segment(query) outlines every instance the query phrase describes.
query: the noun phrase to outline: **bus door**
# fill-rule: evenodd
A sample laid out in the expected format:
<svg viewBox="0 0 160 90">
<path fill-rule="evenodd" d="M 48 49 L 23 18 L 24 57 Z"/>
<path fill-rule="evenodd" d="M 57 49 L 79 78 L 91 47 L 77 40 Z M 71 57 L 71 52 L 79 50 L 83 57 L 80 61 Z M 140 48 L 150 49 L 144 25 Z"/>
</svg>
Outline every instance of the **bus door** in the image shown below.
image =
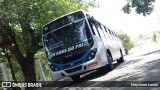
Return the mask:
<svg viewBox="0 0 160 90">
<path fill-rule="evenodd" d="M 102 39 L 103 40 L 101 36 L 99 31 L 98 30 L 97 22 L 95 21 L 90 20 L 90 24 L 91 28 L 93 31 L 92 30 L 94 37 L 95 43 L 100 44 L 102 44 L 103 46 L 103 50 L 105 48 L 103 43 Z"/>
<path fill-rule="evenodd" d="M 94 33 L 94 40 L 95 40 L 95 42 L 97 44 L 97 48 L 100 49 L 100 52 L 99 53 L 101 57 L 100 57 L 101 63 L 105 65 L 105 63 L 104 62 L 106 62 L 106 43 L 103 43 L 106 42 L 105 37 L 102 30 L 100 29 L 100 26 L 98 24 L 100 24 L 97 22 L 95 21 L 91 21 L 90 24 L 92 29 Z M 101 30 L 101 31 L 100 30 Z"/>
</svg>

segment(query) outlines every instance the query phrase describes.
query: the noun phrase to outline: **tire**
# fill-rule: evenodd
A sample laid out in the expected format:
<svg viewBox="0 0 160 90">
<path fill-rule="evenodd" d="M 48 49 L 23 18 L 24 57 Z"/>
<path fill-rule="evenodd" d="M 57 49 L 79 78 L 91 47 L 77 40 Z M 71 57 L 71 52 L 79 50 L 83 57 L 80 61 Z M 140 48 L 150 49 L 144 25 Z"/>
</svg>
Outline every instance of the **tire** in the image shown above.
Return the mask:
<svg viewBox="0 0 160 90">
<path fill-rule="evenodd" d="M 108 53 L 107 53 L 108 65 L 106 66 L 109 71 L 113 70 L 114 66 L 113 68 L 113 60 L 112 56 Z"/>
<path fill-rule="evenodd" d="M 124 58 L 121 50 L 120 49 L 121 58 L 120 56 L 119 60 L 116 61 L 119 63 L 120 63 L 124 62 Z"/>
<path fill-rule="evenodd" d="M 73 75 L 75 76 L 71 76 L 72 80 L 75 82 L 81 81 L 80 80 L 80 75 Z"/>
</svg>

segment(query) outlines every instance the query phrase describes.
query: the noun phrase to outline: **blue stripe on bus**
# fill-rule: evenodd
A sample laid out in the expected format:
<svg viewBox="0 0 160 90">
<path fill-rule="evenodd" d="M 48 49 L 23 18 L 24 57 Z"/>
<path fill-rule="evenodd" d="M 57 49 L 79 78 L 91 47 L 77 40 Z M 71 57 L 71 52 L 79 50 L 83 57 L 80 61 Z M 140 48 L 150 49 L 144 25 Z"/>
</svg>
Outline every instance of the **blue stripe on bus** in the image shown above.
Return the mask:
<svg viewBox="0 0 160 90">
<path fill-rule="evenodd" d="M 80 61 L 84 61 L 81 63 L 85 63 L 87 56 L 90 54 L 91 50 L 88 50 L 81 58 L 74 60 L 71 62 L 64 64 L 51 63 L 52 65 L 57 67 L 58 68 L 62 70 L 66 68 L 64 68 L 62 67 L 72 64 L 70 63 L 75 63 Z"/>
</svg>

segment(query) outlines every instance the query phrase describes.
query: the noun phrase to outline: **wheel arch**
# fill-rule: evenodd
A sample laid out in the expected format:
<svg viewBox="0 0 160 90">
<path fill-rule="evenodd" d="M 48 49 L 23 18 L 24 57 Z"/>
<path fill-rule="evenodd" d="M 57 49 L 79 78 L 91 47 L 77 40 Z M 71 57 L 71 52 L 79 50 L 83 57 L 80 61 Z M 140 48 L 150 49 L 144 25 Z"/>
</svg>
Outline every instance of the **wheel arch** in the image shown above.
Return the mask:
<svg viewBox="0 0 160 90">
<path fill-rule="evenodd" d="M 108 53 L 112 58 L 112 62 L 113 60 L 113 58 L 110 50 L 108 49 L 107 48 L 106 53 Z"/>
</svg>

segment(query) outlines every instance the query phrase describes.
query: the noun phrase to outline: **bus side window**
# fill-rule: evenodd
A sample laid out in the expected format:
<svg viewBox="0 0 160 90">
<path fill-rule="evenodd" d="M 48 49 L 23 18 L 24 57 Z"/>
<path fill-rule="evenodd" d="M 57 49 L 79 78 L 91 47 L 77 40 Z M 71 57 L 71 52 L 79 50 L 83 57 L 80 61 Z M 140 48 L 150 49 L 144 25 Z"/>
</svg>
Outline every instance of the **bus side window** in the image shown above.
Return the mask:
<svg viewBox="0 0 160 90">
<path fill-rule="evenodd" d="M 102 29 L 103 32 L 106 38 L 110 38 L 109 37 L 106 31 L 105 26 L 101 25 Z"/>
<path fill-rule="evenodd" d="M 114 41 L 115 39 L 114 32 L 112 30 L 112 35 Z"/>
<path fill-rule="evenodd" d="M 95 29 L 97 32 L 99 37 L 101 37 L 101 36 L 98 30 L 98 24 L 95 20 L 94 26 L 95 24 L 96 29 Z"/>
<path fill-rule="evenodd" d="M 113 39 L 113 37 L 110 29 L 108 29 L 110 37 L 110 39 Z"/>
<path fill-rule="evenodd" d="M 108 28 L 104 27 L 107 34 L 110 39 L 112 38 L 110 37 Z"/>
<path fill-rule="evenodd" d="M 114 39 L 113 30 L 112 32 L 111 30 L 111 34 L 113 41 Z"/>
<path fill-rule="evenodd" d="M 117 38 L 117 42 L 119 38 L 117 34 L 116 33 Z"/>
<path fill-rule="evenodd" d="M 96 29 L 95 22 L 93 20 L 91 23 L 91 26 L 96 36 L 100 36 L 99 35 L 97 31 L 97 27 Z"/>
<path fill-rule="evenodd" d="M 93 33 L 94 36 L 95 34 L 95 32 L 93 28 L 93 25 L 91 24 L 91 20 L 89 20 L 89 24 L 91 28 L 91 30 Z"/>
<path fill-rule="evenodd" d="M 110 29 L 110 34 L 113 40 L 114 40 L 113 35 L 111 30 Z"/>
<path fill-rule="evenodd" d="M 115 34 L 116 40 L 117 42 L 117 34 Z"/>
<path fill-rule="evenodd" d="M 117 40 L 116 35 L 114 32 L 115 40 Z"/>
<path fill-rule="evenodd" d="M 113 31 L 114 40 L 116 40 L 116 37 L 114 32 Z"/>
<path fill-rule="evenodd" d="M 97 22 L 98 26 L 97 24 L 98 32 L 99 32 L 101 37 L 105 37 L 105 36 L 100 25 L 102 24 L 98 23 Z"/>
</svg>

